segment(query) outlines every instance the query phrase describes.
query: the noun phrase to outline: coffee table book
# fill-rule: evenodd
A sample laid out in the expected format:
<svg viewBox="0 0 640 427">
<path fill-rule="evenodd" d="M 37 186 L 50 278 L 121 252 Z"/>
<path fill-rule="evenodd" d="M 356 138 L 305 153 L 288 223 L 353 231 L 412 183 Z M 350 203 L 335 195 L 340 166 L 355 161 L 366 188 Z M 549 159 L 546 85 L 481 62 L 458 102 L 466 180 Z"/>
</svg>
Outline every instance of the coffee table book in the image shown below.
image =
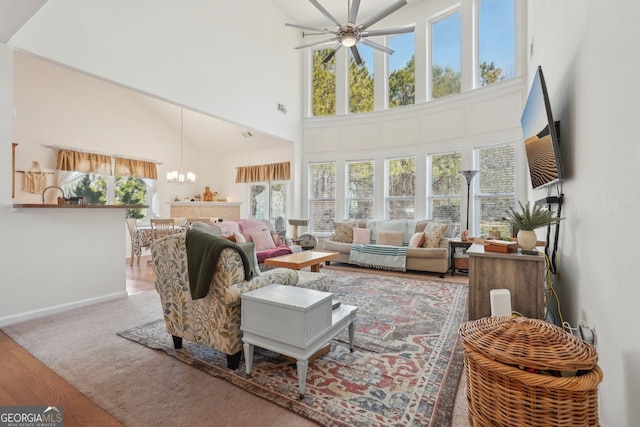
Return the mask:
<svg viewBox="0 0 640 427">
<path fill-rule="evenodd" d="M 489 252 L 510 253 L 516 253 L 519 245 L 515 242 L 500 240 L 486 240 L 484 246 L 484 250 Z"/>
</svg>

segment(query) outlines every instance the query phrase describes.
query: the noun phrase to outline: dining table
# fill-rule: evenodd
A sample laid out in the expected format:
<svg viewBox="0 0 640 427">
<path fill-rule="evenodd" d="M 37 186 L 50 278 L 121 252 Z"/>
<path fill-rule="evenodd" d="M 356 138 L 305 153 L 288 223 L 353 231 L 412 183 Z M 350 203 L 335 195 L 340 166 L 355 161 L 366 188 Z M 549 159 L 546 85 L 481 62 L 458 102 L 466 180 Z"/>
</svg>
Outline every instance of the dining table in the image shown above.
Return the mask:
<svg viewBox="0 0 640 427">
<path fill-rule="evenodd" d="M 149 248 L 153 240 L 153 231 L 150 224 L 146 223 L 147 224 L 138 224 L 132 234 L 133 244 L 133 251 L 135 256 L 141 256 L 142 250 L 144 248 Z M 189 227 L 180 225 L 179 227 L 177 224 L 174 228 L 174 233 L 183 233 L 187 231 Z"/>
</svg>

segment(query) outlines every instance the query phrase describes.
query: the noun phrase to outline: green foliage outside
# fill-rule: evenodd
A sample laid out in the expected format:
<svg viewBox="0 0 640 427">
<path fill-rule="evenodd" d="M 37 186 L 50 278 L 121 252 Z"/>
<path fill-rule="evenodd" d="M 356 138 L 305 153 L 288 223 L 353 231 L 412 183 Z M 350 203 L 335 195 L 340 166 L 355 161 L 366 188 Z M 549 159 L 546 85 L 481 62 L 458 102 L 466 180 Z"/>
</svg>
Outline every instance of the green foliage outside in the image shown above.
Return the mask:
<svg viewBox="0 0 640 427">
<path fill-rule="evenodd" d="M 322 63 L 324 57 L 330 53 L 332 49 L 323 49 L 321 50 L 313 50 L 313 69 L 312 84 L 313 96 L 312 111 L 314 116 L 328 116 L 335 115 L 336 99 L 336 83 L 335 56 L 325 64 Z"/>
<path fill-rule="evenodd" d="M 373 74 L 370 74 L 365 61 L 358 65 L 350 55 L 349 64 L 349 109 L 352 113 L 373 111 L 374 107 L 374 79 Z"/>
<path fill-rule="evenodd" d="M 314 116 L 328 116 L 335 115 L 336 107 L 336 85 L 335 56 L 325 64 L 321 64 L 323 59 L 332 49 L 313 50 L 313 89 L 312 110 Z M 374 111 L 374 76 L 369 71 L 364 60 L 361 65 L 357 65 L 354 59 L 350 55 L 349 64 L 349 109 L 351 113 Z M 389 108 L 415 104 L 415 56 L 412 57 L 405 66 L 390 73 L 389 78 Z M 455 71 L 449 66 L 443 67 L 436 64 L 432 68 L 432 98 L 434 99 L 461 92 L 461 73 Z M 505 79 L 502 69 L 496 67 L 493 61 L 480 63 L 480 85 L 485 86 Z"/>
<path fill-rule="evenodd" d="M 146 196 L 146 186 L 143 180 L 138 178 L 130 177 L 122 178 L 117 176 L 116 181 L 115 196 L 116 194 L 116 204 L 145 204 Z M 145 218 L 145 214 L 142 208 L 137 208 L 135 209 L 127 209 L 126 216 L 128 218 L 132 218 L 141 219 Z"/>
<path fill-rule="evenodd" d="M 107 200 L 107 185 L 106 178 L 98 175 L 86 174 L 83 178 L 78 181 L 76 185 L 70 188 L 70 194 L 79 197 L 84 197 L 87 204 L 106 204 Z"/>
<path fill-rule="evenodd" d="M 84 197 L 87 204 L 96 204 L 103 205 L 107 203 L 107 180 L 104 176 L 93 174 L 85 174 L 77 183 L 69 188 L 69 193 L 78 197 Z M 146 196 L 146 186 L 143 180 L 131 177 L 124 178 L 118 177 L 116 180 L 116 186 L 115 191 L 116 199 L 115 204 L 145 204 Z M 142 219 L 146 217 L 143 208 L 127 209 L 126 217 L 131 218 Z"/>
<path fill-rule="evenodd" d="M 395 70 L 389 74 L 389 107 L 394 108 L 400 106 L 415 104 L 415 56 L 412 56 L 411 58 L 403 68 Z"/>
</svg>

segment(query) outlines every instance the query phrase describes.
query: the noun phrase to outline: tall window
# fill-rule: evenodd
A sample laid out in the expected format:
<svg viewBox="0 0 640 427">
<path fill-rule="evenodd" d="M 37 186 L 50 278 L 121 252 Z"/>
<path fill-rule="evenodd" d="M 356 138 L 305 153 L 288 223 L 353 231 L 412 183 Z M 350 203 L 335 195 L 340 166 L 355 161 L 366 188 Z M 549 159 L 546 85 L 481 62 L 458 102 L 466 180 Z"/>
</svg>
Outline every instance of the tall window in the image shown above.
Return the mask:
<svg viewBox="0 0 640 427">
<path fill-rule="evenodd" d="M 432 89 L 431 96 L 433 99 L 460 92 L 461 84 L 461 16 L 460 12 L 456 12 L 432 23 L 431 28 L 431 61 Z"/>
<path fill-rule="evenodd" d="M 386 219 L 414 219 L 415 195 L 415 157 L 411 157 L 388 159 L 386 161 L 387 194 L 385 199 Z"/>
<path fill-rule="evenodd" d="M 354 161 L 346 163 L 346 199 L 347 213 L 346 217 L 349 219 L 357 219 L 366 220 L 373 219 L 374 213 L 374 160 L 365 160 L 363 161 Z"/>
<path fill-rule="evenodd" d="M 515 0 L 479 0 L 478 29 L 479 48 L 478 53 L 478 65 L 479 85 L 483 86 L 514 77 L 515 73 Z"/>
<path fill-rule="evenodd" d="M 274 182 L 250 183 L 250 204 L 251 208 L 250 217 L 258 219 L 269 219 L 275 226 L 276 222 L 285 221 L 286 217 L 287 197 L 286 186 L 286 182 L 282 181 L 272 181 Z"/>
<path fill-rule="evenodd" d="M 461 152 L 455 152 L 453 153 L 433 154 L 428 156 L 428 168 L 429 172 L 428 181 L 428 204 L 429 218 L 437 220 L 447 220 L 454 226 L 454 235 L 458 235 L 461 229 L 460 219 L 461 211 Z"/>
<path fill-rule="evenodd" d="M 310 225 L 309 230 L 313 232 L 328 232 L 332 231 L 335 218 L 336 208 L 336 162 L 327 162 L 325 163 L 313 163 L 309 164 L 309 209 Z"/>
<path fill-rule="evenodd" d="M 497 231 L 502 239 L 508 239 L 511 235 L 510 225 L 503 219 L 509 207 L 515 206 L 515 143 L 477 148 L 474 153 L 476 167 L 480 172 L 474 183 L 478 190 L 475 197 L 476 207 L 476 212 L 479 212 L 479 231 L 478 236 L 491 236 Z"/>
<path fill-rule="evenodd" d="M 357 48 L 362 61 L 359 66 L 356 62 L 350 49 L 349 52 L 349 111 L 353 113 L 362 112 L 373 111 L 374 101 L 374 74 L 373 49 L 365 45 L 360 44 Z"/>
<path fill-rule="evenodd" d="M 392 108 L 405 105 L 410 105 L 415 103 L 415 42 L 414 32 L 389 37 L 389 47 L 395 51 L 389 58 L 389 107 Z"/>
<path fill-rule="evenodd" d="M 330 60 L 323 64 L 323 60 L 331 51 L 331 49 L 317 49 L 312 51 L 313 58 L 312 95 L 312 111 L 314 116 L 324 116 L 335 115 L 336 99 L 336 81 L 335 54 Z"/>
</svg>

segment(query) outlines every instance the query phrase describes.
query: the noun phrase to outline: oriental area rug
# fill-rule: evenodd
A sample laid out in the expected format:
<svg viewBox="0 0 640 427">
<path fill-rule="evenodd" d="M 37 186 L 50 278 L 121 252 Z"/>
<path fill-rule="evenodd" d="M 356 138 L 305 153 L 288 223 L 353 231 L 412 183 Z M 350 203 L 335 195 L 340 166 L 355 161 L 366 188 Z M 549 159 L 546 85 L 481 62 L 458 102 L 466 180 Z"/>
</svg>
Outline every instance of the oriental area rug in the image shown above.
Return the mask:
<svg viewBox="0 0 640 427">
<path fill-rule="evenodd" d="M 330 352 L 309 363 L 305 397 L 300 400 L 295 364 L 270 351 L 255 347 L 252 377 L 246 376 L 244 360 L 236 371 L 228 370 L 225 355 L 210 348 L 186 341 L 182 349 L 176 350 L 162 320 L 154 321 L 117 334 L 151 348 L 163 350 L 180 361 L 220 378 L 322 425 L 335 426 L 449 426 L 458 384 L 463 368 L 463 355 L 458 339 L 458 327 L 466 320 L 467 286 L 462 284 L 371 274 L 358 274 L 350 272 L 330 272 L 332 284 L 331 290 L 342 303 L 358 306 L 354 353 L 349 351 L 347 330 L 332 340 Z"/>
</svg>

